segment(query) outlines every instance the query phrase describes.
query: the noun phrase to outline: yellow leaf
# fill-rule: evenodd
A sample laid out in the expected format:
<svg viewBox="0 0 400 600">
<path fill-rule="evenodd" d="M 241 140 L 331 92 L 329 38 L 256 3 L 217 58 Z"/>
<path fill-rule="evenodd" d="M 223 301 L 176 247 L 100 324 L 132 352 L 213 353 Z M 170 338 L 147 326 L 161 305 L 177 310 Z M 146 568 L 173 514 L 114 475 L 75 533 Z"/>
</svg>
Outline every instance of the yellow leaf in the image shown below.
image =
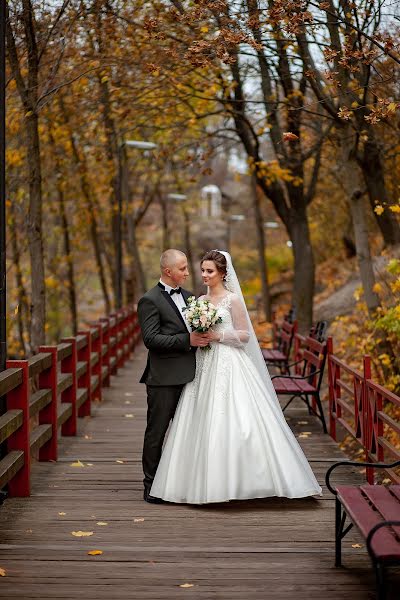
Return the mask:
<svg viewBox="0 0 400 600">
<path fill-rule="evenodd" d="M 373 287 L 373 291 L 378 294 L 382 293 L 383 291 L 382 285 L 379 283 L 375 283 Z"/>
<path fill-rule="evenodd" d="M 381 215 L 384 211 L 384 207 L 383 206 L 378 204 L 378 205 L 375 206 L 374 211 L 377 215 Z"/>
<path fill-rule="evenodd" d="M 122 460 L 117 459 L 116 462 L 116 463 L 120 464 L 124 464 L 124 461 Z"/>
<path fill-rule="evenodd" d="M 64 516 L 67 514 L 64 512 L 59 512 L 58 515 L 60 516 Z"/>
<path fill-rule="evenodd" d="M 0 568 L 0 576 L 2 577 L 6 576 L 6 571 L 2 568 Z"/>
<path fill-rule="evenodd" d="M 204 26 L 202 27 L 201 27 L 200 31 L 203 33 L 207 33 L 209 30 L 208 26 Z"/>
<path fill-rule="evenodd" d="M 400 205 L 393 205 L 388 208 L 392 211 L 390 212 L 396 213 L 400 213 Z"/>
<path fill-rule="evenodd" d="M 362 548 L 362 545 L 357 543 L 356 544 L 352 544 L 352 546 L 350 547 L 355 548 Z"/>
<path fill-rule="evenodd" d="M 87 466 L 94 466 L 93 463 L 86 463 Z"/>
<path fill-rule="evenodd" d="M 124 415 L 126 416 L 124 417 L 129 418 L 134 418 L 134 415 L 131 413 L 129 413 Z"/>
<path fill-rule="evenodd" d="M 71 534 L 76 537 L 88 537 L 93 535 L 95 533 L 92 531 L 72 531 Z"/>
<path fill-rule="evenodd" d="M 102 522 L 100 521 L 96 523 L 98 526 L 107 526 L 108 524 L 108 522 Z"/>
<path fill-rule="evenodd" d="M 75 467 L 84 467 L 85 465 L 78 459 L 77 461 L 70 464 L 70 466 Z"/>
<path fill-rule="evenodd" d="M 134 521 L 135 523 L 142 522 L 146 519 L 142 518 L 134 518 Z"/>
<path fill-rule="evenodd" d="M 390 102 L 392 103 L 389 103 L 388 107 L 388 111 L 391 112 L 395 112 L 397 107 L 397 104 L 394 102 Z"/>
<path fill-rule="evenodd" d="M 103 551 L 99 550 L 91 550 L 90 552 L 89 550 L 87 554 L 93 556 L 99 555 L 103 554 Z"/>
<path fill-rule="evenodd" d="M 189 588 L 194 587 L 194 584 L 186 583 L 179 585 L 179 587 L 184 588 Z"/>
</svg>

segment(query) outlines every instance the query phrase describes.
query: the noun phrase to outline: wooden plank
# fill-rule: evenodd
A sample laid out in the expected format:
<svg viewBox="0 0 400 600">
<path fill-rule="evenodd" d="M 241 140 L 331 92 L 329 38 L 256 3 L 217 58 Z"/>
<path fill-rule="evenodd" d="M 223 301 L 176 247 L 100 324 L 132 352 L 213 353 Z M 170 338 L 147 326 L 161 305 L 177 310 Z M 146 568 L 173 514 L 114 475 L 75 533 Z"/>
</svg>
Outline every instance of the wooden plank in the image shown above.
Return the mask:
<svg viewBox="0 0 400 600">
<path fill-rule="evenodd" d="M 72 381 L 73 381 L 71 373 L 59 373 L 58 376 L 57 387 L 57 391 L 59 394 L 61 393 L 72 385 Z"/>
<path fill-rule="evenodd" d="M 72 344 L 67 342 L 64 342 L 57 345 L 57 360 L 60 361 L 66 358 L 71 355 L 72 351 Z"/>
<path fill-rule="evenodd" d="M 77 388 L 77 400 L 76 398 L 77 403 L 77 407 L 80 408 L 80 406 L 84 403 L 87 398 L 88 391 L 87 388 Z M 71 415 L 72 413 L 72 408 L 71 410 Z"/>
<path fill-rule="evenodd" d="M 77 337 L 76 335 L 76 340 L 77 350 L 79 350 L 85 347 L 87 343 L 87 339 L 85 335 L 78 335 Z"/>
<path fill-rule="evenodd" d="M 72 404 L 69 402 L 65 402 L 60 404 L 60 406 L 58 410 L 57 419 L 57 425 L 58 427 L 68 420 L 68 419 L 72 414 Z"/>
<path fill-rule="evenodd" d="M 91 390 L 93 391 L 98 387 L 99 383 L 99 376 L 97 375 L 92 375 L 91 378 Z"/>
<path fill-rule="evenodd" d="M 52 393 L 51 389 L 42 389 L 32 394 L 29 401 L 29 409 L 30 417 L 34 416 L 41 410 L 51 402 L 52 397 Z"/>
<path fill-rule="evenodd" d="M 14 450 L 9 452 L 0 462 L 0 489 L 4 488 L 4 487 L 24 465 L 24 455 L 23 451 L 18 450 Z"/>
<path fill-rule="evenodd" d="M 23 411 L 18 409 L 10 410 L 0 417 L 0 444 L 6 440 L 22 425 L 23 421 Z"/>
<path fill-rule="evenodd" d="M 38 450 L 51 438 L 52 434 L 52 424 L 43 424 L 35 427 L 35 428 L 30 434 L 30 443 L 31 453 L 34 454 Z"/>
<path fill-rule="evenodd" d="M 22 369 L 18 368 L 12 368 L 4 370 L 0 374 L 0 397 L 2 397 L 22 383 Z"/>
<path fill-rule="evenodd" d="M 91 355 L 90 359 L 91 367 L 95 366 L 98 362 L 99 358 L 99 353 L 97 352 L 92 352 Z"/>
<path fill-rule="evenodd" d="M 82 375 L 86 373 L 87 369 L 87 362 L 85 361 L 80 361 L 78 362 L 77 363 L 77 367 L 76 374 L 78 380 Z"/>
<path fill-rule="evenodd" d="M 38 353 L 29 359 L 29 377 L 31 378 L 39 374 L 44 370 L 50 368 L 52 361 L 50 353 Z"/>
</svg>

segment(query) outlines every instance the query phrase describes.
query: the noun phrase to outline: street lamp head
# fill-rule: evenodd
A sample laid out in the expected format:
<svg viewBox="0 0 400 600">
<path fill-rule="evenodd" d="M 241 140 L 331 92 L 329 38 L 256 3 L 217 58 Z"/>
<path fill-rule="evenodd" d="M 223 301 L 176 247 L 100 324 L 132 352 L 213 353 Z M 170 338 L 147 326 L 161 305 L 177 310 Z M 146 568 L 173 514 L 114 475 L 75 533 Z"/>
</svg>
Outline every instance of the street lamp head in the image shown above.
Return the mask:
<svg viewBox="0 0 400 600">
<path fill-rule="evenodd" d="M 146 150 L 152 150 L 156 148 L 157 148 L 157 144 L 153 143 L 154 142 L 149 142 L 137 140 L 127 140 L 122 143 L 127 146 L 139 149 Z"/>
<path fill-rule="evenodd" d="M 183 201 L 187 199 L 187 197 L 185 194 L 173 193 L 168 193 L 167 195 L 168 199 L 178 201 Z"/>
</svg>

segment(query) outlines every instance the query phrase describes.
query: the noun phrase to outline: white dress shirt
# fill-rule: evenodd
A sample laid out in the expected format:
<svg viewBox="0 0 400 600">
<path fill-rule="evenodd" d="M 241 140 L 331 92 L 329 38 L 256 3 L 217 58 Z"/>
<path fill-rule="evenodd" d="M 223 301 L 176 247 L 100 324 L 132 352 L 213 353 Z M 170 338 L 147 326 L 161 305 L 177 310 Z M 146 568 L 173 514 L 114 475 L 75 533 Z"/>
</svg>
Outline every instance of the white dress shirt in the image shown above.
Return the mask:
<svg viewBox="0 0 400 600">
<path fill-rule="evenodd" d="M 179 311 L 182 316 L 186 326 L 189 332 L 191 332 L 191 329 L 186 320 L 185 315 L 185 311 L 181 311 L 186 305 L 185 301 L 181 293 L 174 293 L 171 297 L 171 298 L 177 307 Z M 169 295 L 171 290 L 171 289 L 175 289 L 165 283 L 160 279 L 160 283 L 164 286 L 165 290 Z"/>
</svg>

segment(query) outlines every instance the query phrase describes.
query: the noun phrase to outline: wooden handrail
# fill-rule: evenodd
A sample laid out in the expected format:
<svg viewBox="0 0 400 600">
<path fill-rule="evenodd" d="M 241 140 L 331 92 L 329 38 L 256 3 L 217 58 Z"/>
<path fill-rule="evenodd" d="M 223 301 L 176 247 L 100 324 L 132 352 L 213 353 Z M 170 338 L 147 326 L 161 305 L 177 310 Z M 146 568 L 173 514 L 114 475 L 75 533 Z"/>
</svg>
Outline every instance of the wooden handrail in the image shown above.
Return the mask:
<svg viewBox="0 0 400 600">
<path fill-rule="evenodd" d="M 132 306 L 91 324 L 88 330 L 78 332 L 77 336 L 63 339 L 55 346 L 42 346 L 37 353 L 28 360 L 7 360 L 7 369 L 0 374 L 0 395 L 7 397 L 7 412 L 0 417 L 0 443 L 6 442 L 7 453 L 0 462 L 0 489 L 7 485 L 9 496 L 26 496 L 30 494 L 31 453 L 41 460 L 57 460 L 58 448 L 58 431 L 61 426 L 61 435 L 76 435 L 78 417 L 90 415 L 93 400 L 102 401 L 102 387 L 110 386 L 110 376 L 115 375 L 124 364 L 137 344 L 140 334 L 137 315 Z M 39 417 L 37 426 L 30 418 L 35 416 Z M 34 377 L 35 385 L 31 384 Z"/>
<path fill-rule="evenodd" d="M 396 406 L 400 406 L 400 397 L 372 380 L 371 373 L 371 361 L 369 356 L 364 356 L 363 363 L 363 373 L 347 365 L 343 361 L 333 354 L 333 346 L 331 340 L 328 344 L 329 409 L 330 434 L 337 442 L 337 425 L 343 427 L 358 443 L 361 449 L 363 449 L 366 462 L 373 464 L 387 460 L 392 461 L 400 458 L 400 450 L 394 447 L 386 438 L 387 432 L 391 430 L 400 434 L 400 424 L 384 411 L 384 402 L 390 402 Z M 367 481 L 371 484 L 375 483 L 374 466 L 368 466 L 366 470 Z M 393 470 L 387 470 L 387 474 L 393 482 L 400 484 L 400 476 Z M 351 379 L 349 383 L 344 382 L 342 378 L 344 373 Z M 342 398 L 342 392 L 346 392 L 346 398 Z"/>
</svg>

